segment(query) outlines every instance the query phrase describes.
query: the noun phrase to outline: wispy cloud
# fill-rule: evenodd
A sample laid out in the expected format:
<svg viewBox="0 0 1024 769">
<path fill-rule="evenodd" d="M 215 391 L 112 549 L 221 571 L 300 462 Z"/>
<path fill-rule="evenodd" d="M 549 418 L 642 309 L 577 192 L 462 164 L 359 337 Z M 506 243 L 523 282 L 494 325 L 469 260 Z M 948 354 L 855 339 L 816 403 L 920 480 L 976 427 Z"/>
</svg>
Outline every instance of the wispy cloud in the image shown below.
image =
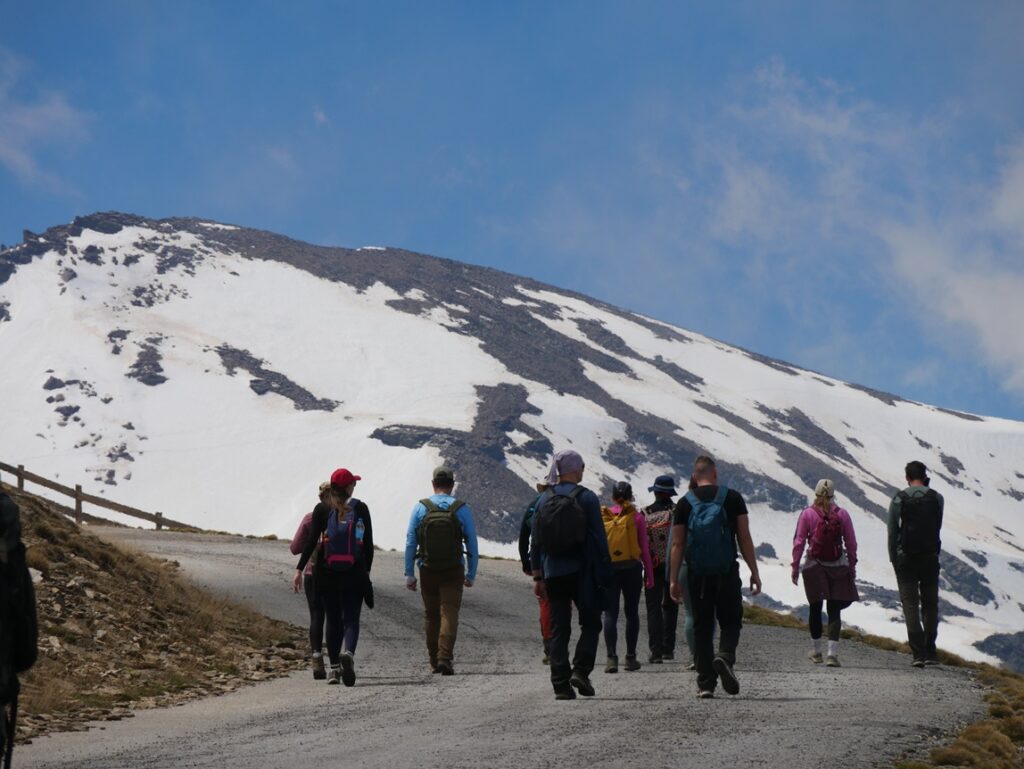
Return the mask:
<svg viewBox="0 0 1024 769">
<path fill-rule="evenodd" d="M 72 106 L 64 94 L 57 92 L 32 92 L 25 96 L 22 86 L 27 68 L 25 61 L 0 48 L 0 165 L 23 184 L 57 194 L 75 194 L 73 187 L 39 158 L 42 152 L 54 148 L 68 150 L 76 148 L 88 139 L 91 119 L 87 113 Z"/>
<path fill-rule="evenodd" d="M 319 126 L 329 125 L 330 121 L 323 109 L 318 105 L 314 105 L 312 114 L 314 123 Z"/>
</svg>

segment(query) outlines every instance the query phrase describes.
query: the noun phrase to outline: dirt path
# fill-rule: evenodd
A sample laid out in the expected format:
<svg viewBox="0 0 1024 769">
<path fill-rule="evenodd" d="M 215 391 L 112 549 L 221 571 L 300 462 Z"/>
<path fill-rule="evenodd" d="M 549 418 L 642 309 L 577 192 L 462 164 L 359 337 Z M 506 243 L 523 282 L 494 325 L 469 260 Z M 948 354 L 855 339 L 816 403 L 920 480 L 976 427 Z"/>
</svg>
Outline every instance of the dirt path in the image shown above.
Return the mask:
<svg viewBox="0 0 1024 769">
<path fill-rule="evenodd" d="M 694 764 L 706 769 L 758 766 L 795 768 L 888 766 L 907 751 L 930 746 L 946 732 L 983 714 L 982 692 L 964 672 L 951 669 L 913 670 L 907 657 L 844 641 L 841 670 L 816 667 L 806 661 L 806 637 L 798 631 L 750 626 L 744 627 L 737 668 L 743 688 L 739 697 L 697 701 L 694 677 L 677 662 L 612 676 L 595 671 L 596 698 L 555 703 L 541 655 L 535 601 L 517 563 L 484 560 L 477 586 L 466 591 L 454 678 L 431 676 L 422 639 L 420 596 L 405 590 L 399 553 L 379 553 L 374 563 L 377 609 L 364 612 L 355 688 L 329 687 L 303 674 L 170 709 L 140 712 L 136 717 L 87 732 L 55 735 L 17 749 L 16 764 L 21 767 L 134 767 L 244 769 L 306 765 L 512 769 L 524 767 L 675 767 Z M 303 597 L 292 594 L 287 584 L 295 561 L 282 542 L 110 529 L 102 532 L 107 538 L 177 561 L 193 580 L 278 618 L 304 624 L 307 616 Z"/>
</svg>

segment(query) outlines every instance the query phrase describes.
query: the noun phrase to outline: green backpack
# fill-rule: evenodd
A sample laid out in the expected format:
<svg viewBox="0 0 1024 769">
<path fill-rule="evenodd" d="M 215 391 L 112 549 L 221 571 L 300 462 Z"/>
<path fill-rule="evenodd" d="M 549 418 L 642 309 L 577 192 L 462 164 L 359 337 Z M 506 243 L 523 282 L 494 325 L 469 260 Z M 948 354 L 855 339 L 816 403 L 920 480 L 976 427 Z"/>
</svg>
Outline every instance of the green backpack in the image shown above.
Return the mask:
<svg viewBox="0 0 1024 769">
<path fill-rule="evenodd" d="M 441 508 L 429 499 L 422 499 L 421 503 L 427 511 L 417 529 L 418 557 L 422 559 L 424 568 L 437 571 L 457 568 L 462 562 L 464 536 L 462 526 L 455 512 L 466 503 L 457 499 L 446 509 Z"/>
</svg>

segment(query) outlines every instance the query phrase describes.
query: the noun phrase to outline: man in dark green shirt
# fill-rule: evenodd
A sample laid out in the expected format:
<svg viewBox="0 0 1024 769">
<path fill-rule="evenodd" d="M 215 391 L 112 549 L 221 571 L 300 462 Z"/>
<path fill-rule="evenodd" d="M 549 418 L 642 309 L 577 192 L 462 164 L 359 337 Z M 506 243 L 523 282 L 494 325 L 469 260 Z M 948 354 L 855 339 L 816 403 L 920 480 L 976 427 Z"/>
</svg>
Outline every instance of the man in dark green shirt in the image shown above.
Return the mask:
<svg viewBox="0 0 1024 769">
<path fill-rule="evenodd" d="M 938 664 L 936 645 L 938 622 L 938 595 L 941 542 L 940 535 L 945 502 L 941 495 L 929 488 L 929 479 L 925 465 L 918 461 L 911 461 L 905 466 L 907 488 L 893 497 L 888 510 L 888 547 L 890 561 L 894 566 L 915 668 Z"/>
</svg>

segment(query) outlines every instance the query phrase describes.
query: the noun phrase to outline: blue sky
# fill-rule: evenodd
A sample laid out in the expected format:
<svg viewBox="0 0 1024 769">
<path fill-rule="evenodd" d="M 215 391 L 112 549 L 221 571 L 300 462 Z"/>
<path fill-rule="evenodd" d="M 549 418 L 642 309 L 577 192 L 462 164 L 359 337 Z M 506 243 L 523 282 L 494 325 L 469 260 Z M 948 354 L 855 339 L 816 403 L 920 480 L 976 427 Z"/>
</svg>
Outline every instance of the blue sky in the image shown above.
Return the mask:
<svg viewBox="0 0 1024 769">
<path fill-rule="evenodd" d="M 22 229 L 40 230 L 87 212 L 116 209 L 157 217 L 192 215 L 266 229 L 321 244 L 398 246 L 529 275 L 838 377 L 941 406 L 1024 419 L 1024 203 L 1024 4 L 1011 2 L 777 3 L 290 3 L 0 2 L 0 243 L 19 242 Z"/>
</svg>

